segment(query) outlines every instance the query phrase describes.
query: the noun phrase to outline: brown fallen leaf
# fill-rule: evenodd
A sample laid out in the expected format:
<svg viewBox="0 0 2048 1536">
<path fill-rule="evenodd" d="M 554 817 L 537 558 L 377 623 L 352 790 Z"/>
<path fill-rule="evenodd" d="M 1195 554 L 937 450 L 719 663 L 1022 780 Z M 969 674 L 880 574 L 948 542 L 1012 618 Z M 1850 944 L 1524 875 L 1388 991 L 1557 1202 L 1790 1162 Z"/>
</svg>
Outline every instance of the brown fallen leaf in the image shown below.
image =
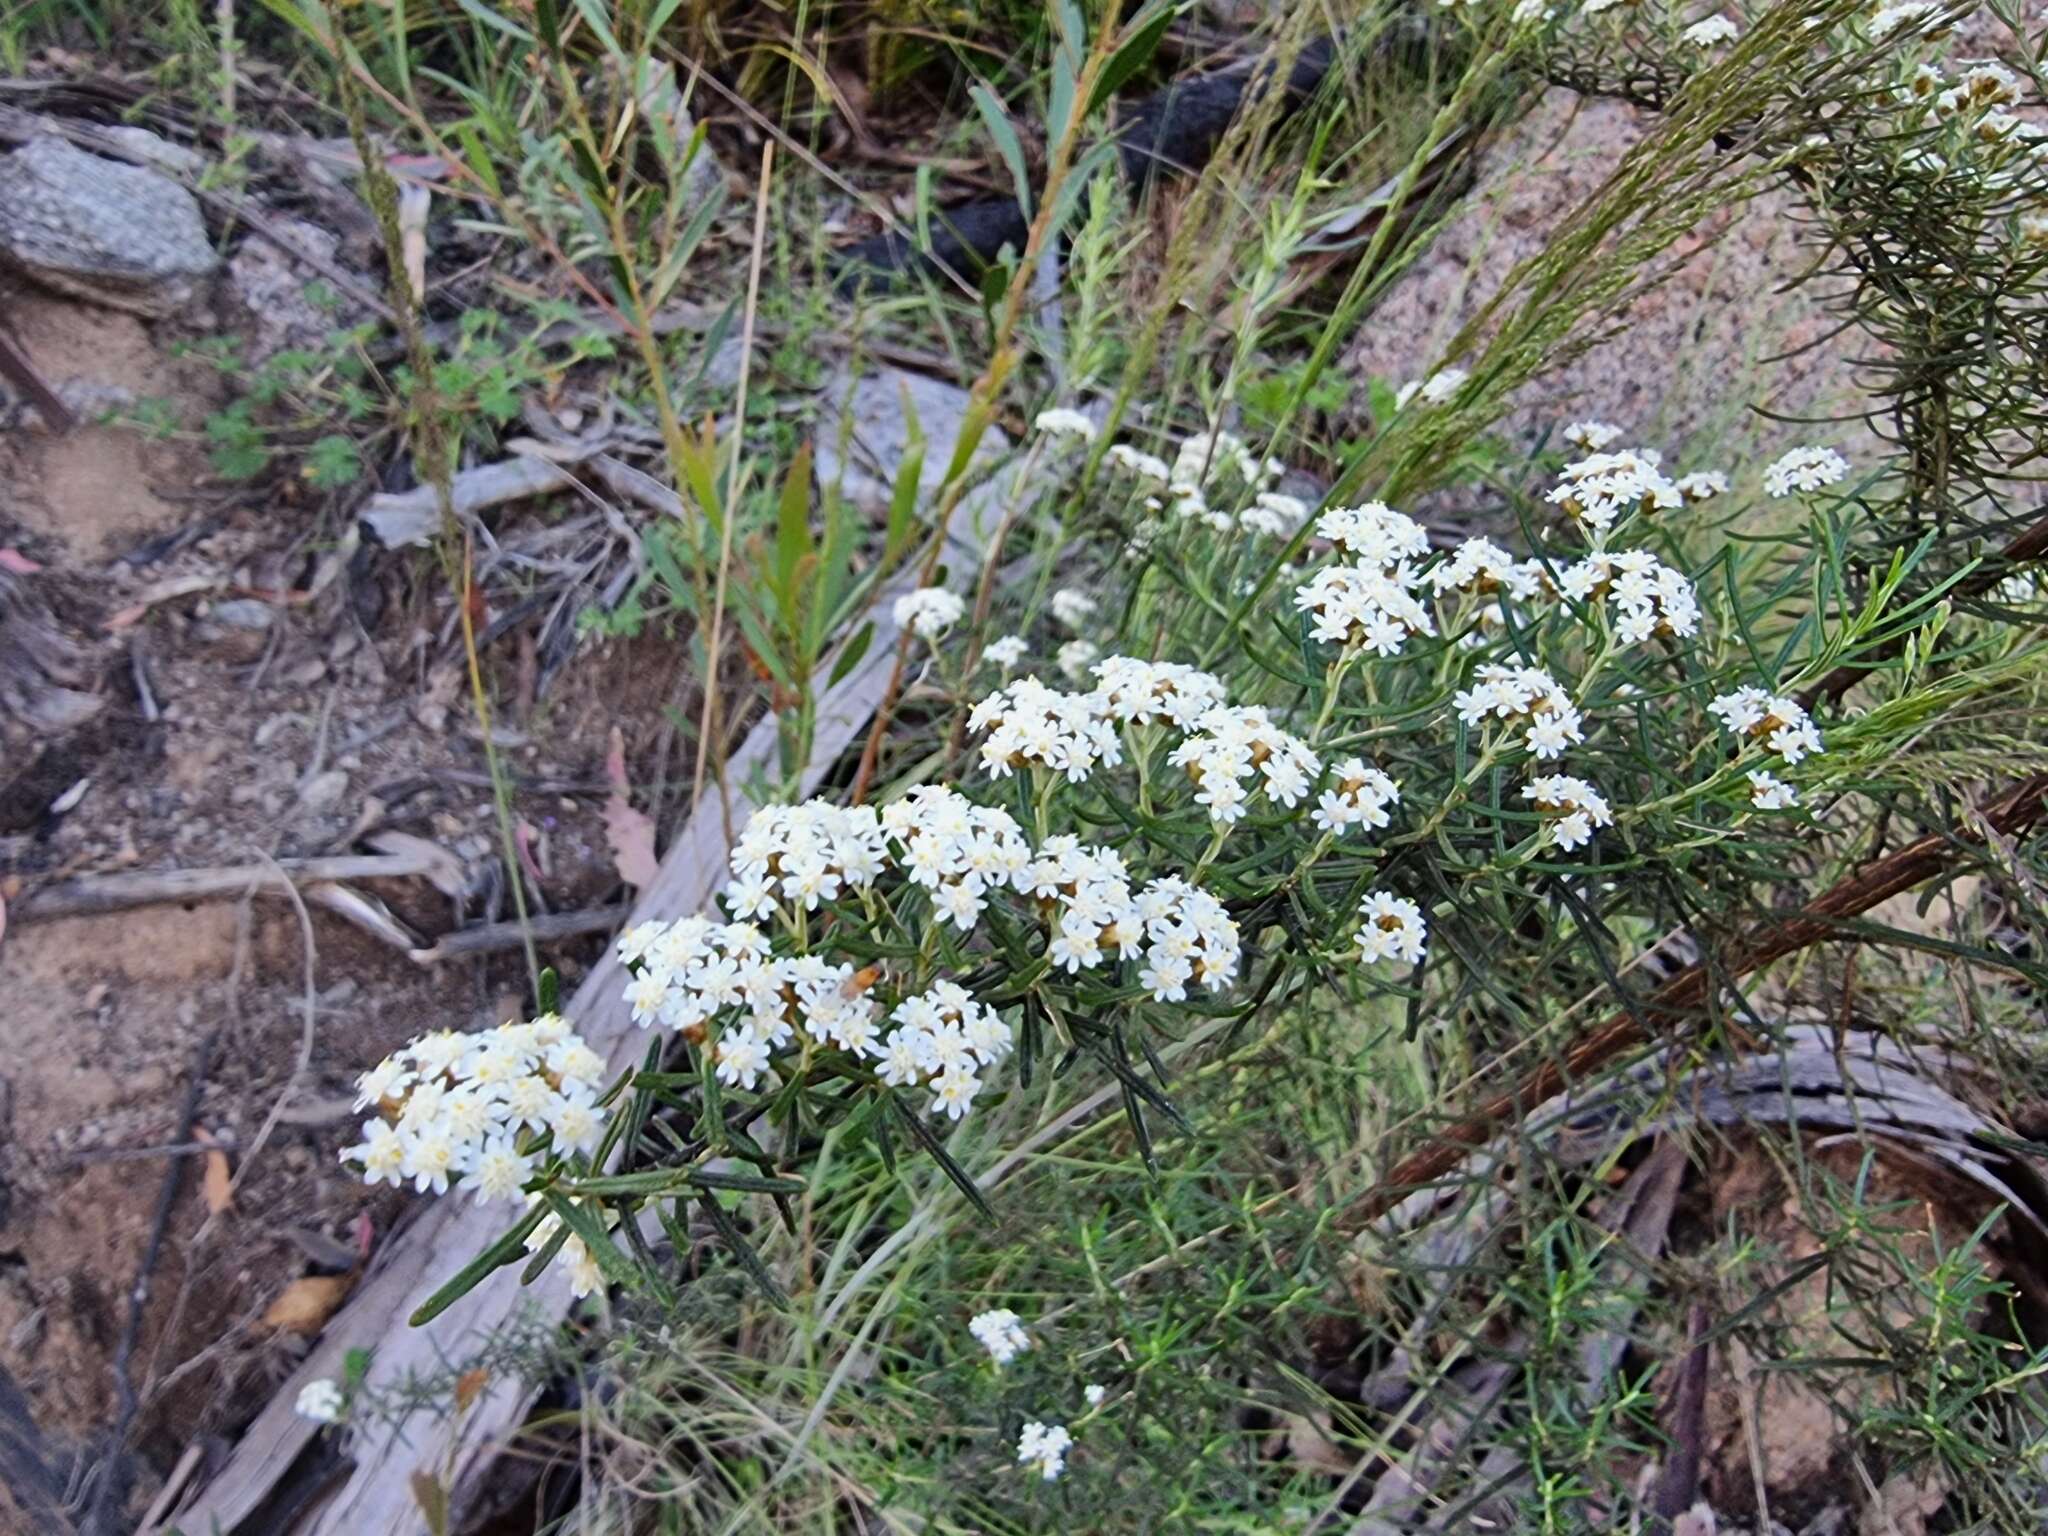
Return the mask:
<svg viewBox="0 0 2048 1536">
<path fill-rule="evenodd" d="M 333 1276 L 304 1276 L 290 1283 L 265 1312 L 261 1322 L 274 1330 L 294 1332 L 309 1337 L 317 1334 L 353 1288 L 356 1276 L 352 1273 Z"/>
<path fill-rule="evenodd" d="M 489 1382 L 489 1373 L 481 1366 L 465 1372 L 457 1378 L 454 1391 L 455 1404 L 458 1412 L 466 1411 L 482 1394 Z"/>
<path fill-rule="evenodd" d="M 606 836 L 620 877 L 630 885 L 643 890 L 653 882 L 659 867 L 654 848 L 655 828 L 652 819 L 632 806 L 628 797 L 622 731 L 616 725 L 611 730 L 606 761 L 606 776 L 612 788 L 604 809 Z"/>
<path fill-rule="evenodd" d="M 203 1127 L 194 1127 L 193 1138 L 209 1148 L 205 1154 L 202 1187 L 204 1200 L 210 1214 L 219 1215 L 230 1209 L 233 1202 L 233 1179 L 229 1159 L 212 1134 Z"/>
</svg>

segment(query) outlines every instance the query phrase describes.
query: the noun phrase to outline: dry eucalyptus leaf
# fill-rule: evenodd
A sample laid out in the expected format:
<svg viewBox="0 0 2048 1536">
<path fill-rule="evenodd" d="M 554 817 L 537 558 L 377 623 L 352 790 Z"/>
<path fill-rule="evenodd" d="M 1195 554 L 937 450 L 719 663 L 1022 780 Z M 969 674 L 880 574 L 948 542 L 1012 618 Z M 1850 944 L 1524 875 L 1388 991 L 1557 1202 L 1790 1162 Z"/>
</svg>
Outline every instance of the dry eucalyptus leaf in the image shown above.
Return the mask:
<svg viewBox="0 0 2048 1536">
<path fill-rule="evenodd" d="M 209 1149 L 204 1155 L 202 1190 L 205 1203 L 210 1214 L 219 1215 L 230 1209 L 233 1202 L 233 1183 L 231 1166 L 225 1151 L 219 1147 L 211 1133 L 203 1128 L 194 1128 L 194 1139 L 207 1145 Z"/>
<path fill-rule="evenodd" d="M 611 730 L 605 770 L 612 789 L 604 809 L 606 836 L 620 877 L 628 884 L 643 890 L 653 882 L 659 866 L 654 847 L 655 829 L 652 819 L 629 803 L 625 770 L 622 730 L 615 726 Z"/>
<path fill-rule="evenodd" d="M 265 1312 L 262 1321 L 266 1327 L 310 1337 L 317 1334 L 345 1299 L 355 1283 L 355 1274 L 334 1276 L 305 1276 L 290 1283 Z"/>
</svg>

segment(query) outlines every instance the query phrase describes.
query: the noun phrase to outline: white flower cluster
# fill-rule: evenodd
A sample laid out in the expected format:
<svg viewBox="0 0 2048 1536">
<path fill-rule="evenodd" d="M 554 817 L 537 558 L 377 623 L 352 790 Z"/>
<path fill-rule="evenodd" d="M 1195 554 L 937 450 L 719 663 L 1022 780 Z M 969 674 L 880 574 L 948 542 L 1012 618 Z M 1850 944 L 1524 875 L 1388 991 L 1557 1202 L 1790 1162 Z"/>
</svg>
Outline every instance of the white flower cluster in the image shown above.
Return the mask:
<svg viewBox="0 0 2048 1536">
<path fill-rule="evenodd" d="M 1479 667 L 1473 686 L 1454 695 L 1453 705 L 1463 723 L 1477 726 L 1496 720 L 1526 725 L 1525 744 L 1529 752 L 1540 759 L 1555 759 L 1568 747 L 1583 742 L 1582 716 L 1562 688 L 1549 673 L 1537 667 L 1484 664 Z"/>
<path fill-rule="evenodd" d="M 317 1423 L 334 1424 L 340 1420 L 344 1411 L 344 1395 L 338 1382 L 328 1378 L 318 1378 L 306 1384 L 297 1395 L 295 1410 L 299 1415 Z"/>
<path fill-rule="evenodd" d="M 454 1178 L 480 1201 L 520 1199 L 537 1166 L 534 1147 L 546 1136 L 557 1153 L 591 1151 L 601 1138 L 607 1113 L 595 1102 L 605 1063 L 557 1014 L 522 1023 L 510 1022 L 474 1035 L 445 1030 L 420 1037 L 359 1078 L 356 1109 L 375 1107 L 379 1116 L 363 1123 L 362 1142 L 343 1151 L 342 1160 L 360 1165 L 367 1184 L 413 1182 L 415 1190 L 445 1193 Z"/>
<path fill-rule="evenodd" d="M 1215 896 L 1176 877 L 1159 878 L 1134 894 L 1122 856 L 1110 848 L 1084 845 L 1069 834 L 1047 839 L 1025 877 L 1032 895 L 1053 905 L 1048 960 L 1071 973 L 1124 959 L 1140 962 L 1139 982 L 1158 1002 L 1183 1001 L 1190 981 L 1219 992 L 1235 978 L 1242 950 L 1237 926 Z"/>
<path fill-rule="evenodd" d="M 1427 925 L 1417 903 L 1384 891 L 1374 891 L 1364 898 L 1358 911 L 1363 922 L 1354 937 L 1366 964 L 1390 960 L 1419 964 L 1426 954 Z"/>
<path fill-rule="evenodd" d="M 1702 502 L 1728 493 L 1730 487 L 1727 474 L 1717 471 L 1698 471 L 1681 476 L 1674 483 L 1681 494 L 1688 502 Z"/>
<path fill-rule="evenodd" d="M 1124 443 L 1117 443 L 1106 450 L 1105 461 L 1113 468 L 1143 481 L 1163 485 L 1170 479 L 1171 469 L 1163 459 Z"/>
<path fill-rule="evenodd" d="M 1239 514 L 1237 525 L 1249 532 L 1276 537 L 1291 537 L 1307 520 L 1310 510 L 1306 503 L 1293 496 L 1278 492 L 1264 491 L 1255 496 L 1252 506 Z"/>
<path fill-rule="evenodd" d="M 1031 1340 L 1018 1315 L 1009 1309 L 993 1309 L 978 1314 L 969 1320 L 969 1333 L 988 1351 L 998 1368 L 1008 1364 L 1031 1347 Z"/>
<path fill-rule="evenodd" d="M 896 599 L 892 611 L 893 620 L 899 628 L 908 628 L 921 638 L 936 641 L 964 616 L 965 604 L 961 597 L 943 588 L 919 588 Z"/>
<path fill-rule="evenodd" d="M 1071 782 L 1080 783 L 1099 765 L 1114 767 L 1122 761 L 1121 744 L 1098 695 L 1061 692 L 1026 676 L 982 698 L 969 714 L 969 729 L 988 734 L 980 749 L 983 768 L 992 778 L 1003 779 L 1020 767 L 1041 766 L 1063 775 Z"/>
<path fill-rule="evenodd" d="M 1332 786 L 1322 792 L 1313 821 L 1319 828 L 1335 833 L 1348 826 L 1378 829 L 1390 825 L 1389 808 L 1400 801 L 1397 782 L 1381 770 L 1353 756 L 1331 769 Z"/>
<path fill-rule="evenodd" d="M 1617 441 L 1623 434 L 1621 428 L 1595 420 L 1574 421 L 1563 428 L 1562 435 L 1566 442 L 1589 453 L 1598 453 Z"/>
<path fill-rule="evenodd" d="M 770 1066 L 771 1053 L 789 1043 L 799 1029 L 809 1041 L 863 1055 L 876 1053 L 875 1009 L 852 965 L 831 963 L 818 956 L 777 957 L 770 953 L 767 939 L 752 923 L 716 924 L 699 917 L 687 917 L 670 924 L 643 924 L 620 937 L 621 957 L 640 967 L 625 991 L 637 1024 L 679 1029 L 691 1040 L 705 1040 L 713 1021 L 731 1012 L 737 1016 L 718 1032 L 712 1051 L 719 1081 L 750 1092 Z M 660 930 L 644 950 L 639 947 L 648 928 Z"/>
<path fill-rule="evenodd" d="M 1885 41 L 1894 32 L 1936 12 L 1940 8 L 1931 0 L 1902 0 L 1879 9 L 1869 23 L 1869 34 L 1874 41 Z"/>
<path fill-rule="evenodd" d="M 984 662 L 1005 670 L 1012 668 L 1027 655 L 1027 644 L 1021 635 L 1009 634 L 990 642 L 984 649 L 982 655 Z"/>
<path fill-rule="evenodd" d="M 1848 462 L 1836 450 L 1815 446 L 1806 446 L 1793 449 L 1768 466 L 1764 474 L 1764 487 L 1768 495 L 1777 498 L 1815 491 L 1844 480 L 1849 472 Z"/>
<path fill-rule="evenodd" d="M 1295 605 L 1313 617 L 1312 633 L 1315 639 L 1363 648 L 1379 656 L 1398 655 L 1412 635 L 1434 635 L 1435 627 L 1428 611 L 1409 589 L 1418 580 L 1411 567 L 1404 563 L 1390 572 L 1374 566 L 1335 564 L 1324 566 L 1295 591 Z"/>
<path fill-rule="evenodd" d="M 928 1085 L 933 1094 L 930 1110 L 956 1120 L 965 1116 L 983 1083 L 977 1069 L 997 1065 L 1010 1053 L 1013 1035 L 1007 1023 L 956 984 L 943 981 L 899 1003 L 889 1016 L 896 1025 L 881 1052 L 880 1079 L 892 1086 Z"/>
<path fill-rule="evenodd" d="M 1683 497 L 1678 487 L 1662 473 L 1659 456 L 1648 450 L 1598 452 L 1564 467 L 1559 484 L 1545 498 L 1583 524 L 1596 539 L 1626 515 L 1674 509 L 1682 505 Z"/>
<path fill-rule="evenodd" d="M 1197 786 L 1196 802 L 1208 807 L 1211 820 L 1227 826 L 1244 816 L 1251 780 L 1256 772 L 1267 800 L 1286 808 L 1297 804 L 1307 793 L 1322 765 L 1309 746 L 1273 723 L 1265 709 L 1255 706 L 1216 706 L 1200 717 L 1194 733 L 1173 750 L 1169 762 L 1186 768 Z"/>
<path fill-rule="evenodd" d="M 1798 701 L 1749 685 L 1715 699 L 1707 706 L 1731 735 L 1763 741 L 1768 750 L 1783 757 L 1786 763 L 1795 765 L 1807 756 L 1821 753 L 1824 749 L 1820 733 Z"/>
<path fill-rule="evenodd" d="M 1220 431 L 1194 433 L 1180 444 L 1168 479 L 1171 486 L 1203 487 L 1228 469 L 1248 487 L 1260 486 L 1284 472 L 1285 466 L 1273 460 L 1262 463 L 1234 433 Z"/>
<path fill-rule="evenodd" d="M 1039 412 L 1034 420 L 1034 430 L 1053 436 L 1070 436 L 1085 442 L 1092 442 L 1097 435 L 1097 428 L 1090 418 L 1078 410 L 1064 407 L 1053 407 Z"/>
<path fill-rule="evenodd" d="M 1086 638 L 1075 638 L 1062 643 L 1055 652 L 1055 664 L 1059 671 L 1071 681 L 1078 683 L 1085 681 L 1093 664 L 1101 654 L 1098 646 Z"/>
<path fill-rule="evenodd" d="M 1689 25 L 1682 33 L 1682 40 L 1692 46 L 1703 50 L 1734 41 L 1739 35 L 1739 28 L 1737 24 L 1723 15 L 1715 14 Z"/>
<path fill-rule="evenodd" d="M 1094 597 L 1077 589 L 1061 588 L 1053 592 L 1049 605 L 1051 613 L 1056 622 L 1069 629 L 1078 629 L 1097 612 L 1098 604 Z"/>
<path fill-rule="evenodd" d="M 1794 788 L 1767 771 L 1755 769 L 1747 774 L 1753 807 L 1762 810 L 1780 810 L 1796 808 L 1799 803 L 1798 795 Z"/>
<path fill-rule="evenodd" d="M 1699 610 L 1693 584 L 1645 550 L 1612 552 L 1596 551 L 1563 572 L 1559 580 L 1565 593 L 1579 602 L 1604 597 L 1618 610 L 1614 634 L 1626 644 L 1639 644 L 1658 634 L 1687 637 L 1698 632 Z"/>
<path fill-rule="evenodd" d="M 1022 892 L 1033 853 L 1016 820 L 1000 808 L 976 805 L 946 786 L 918 786 L 886 807 L 881 814 L 882 827 L 898 848 L 898 862 L 910 880 L 928 891 L 938 918 L 966 933 L 979 920 L 990 892 L 1005 885 Z"/>
<path fill-rule="evenodd" d="M 1224 686 L 1215 676 L 1182 663 L 1148 661 L 1125 656 L 1112 656 L 1094 666 L 1098 684 L 1094 698 L 1110 717 L 1122 723 L 1143 724 L 1164 721 L 1186 732 L 1210 709 L 1227 701 Z"/>
<path fill-rule="evenodd" d="M 1517 600 L 1526 601 L 1539 595 L 1548 583 L 1547 573 L 1539 561 L 1517 562 L 1507 550 L 1482 537 L 1467 538 L 1445 559 L 1427 571 L 1427 579 L 1439 597 L 1455 590 L 1487 595 L 1503 591 Z"/>
<path fill-rule="evenodd" d="M 1425 404 L 1440 404 L 1450 399 L 1469 378 L 1467 371 L 1459 368 L 1448 368 L 1437 371 L 1424 380 L 1411 381 L 1400 387 L 1396 394 L 1396 409 L 1404 407 L 1419 396 Z"/>
<path fill-rule="evenodd" d="M 1549 840 L 1561 850 L 1569 852 L 1590 843 L 1594 828 L 1611 825 L 1613 819 L 1607 801 L 1585 780 L 1567 775 L 1551 775 L 1534 779 L 1522 792 L 1547 819 L 1545 831 Z"/>
<path fill-rule="evenodd" d="M 723 892 L 727 908 L 739 919 L 764 918 L 776 910 L 777 900 L 809 911 L 838 898 L 844 890 L 869 887 L 885 868 L 886 852 L 881 821 L 871 807 L 840 808 L 815 799 L 795 806 L 774 805 L 758 809 L 751 817 L 729 856 L 734 877 Z M 621 958 L 637 960 L 654 948 L 652 933 L 641 943 L 631 929 L 621 939 Z M 686 921 L 677 925 L 676 941 L 692 952 L 700 936 Z M 752 943 L 739 934 L 743 946 Z"/>
<path fill-rule="evenodd" d="M 563 1236 L 555 1257 L 566 1267 L 572 1296 L 581 1300 L 604 1285 L 603 1271 L 584 1241 L 572 1231 Z M 525 1239 L 523 1246 L 530 1253 L 538 1254 L 554 1243 L 563 1226 L 562 1217 L 552 1212 L 542 1218 Z M 620 1219 L 618 1211 L 595 1200 L 579 1198 L 574 1202 L 607 1229 L 617 1225 Z M 541 1197 L 537 1194 L 529 1196 L 529 1205 L 538 1202 Z"/>
<path fill-rule="evenodd" d="M 1018 1464 L 1033 1467 L 1046 1482 L 1056 1480 L 1063 1474 L 1066 1456 L 1072 1445 L 1072 1436 L 1065 1426 L 1029 1421 L 1022 1426 L 1017 1447 Z"/>
<path fill-rule="evenodd" d="M 1316 523 L 1316 533 L 1356 559 L 1362 566 L 1389 570 L 1405 562 L 1426 559 L 1431 548 L 1427 532 L 1419 522 L 1377 501 L 1359 506 L 1325 510 Z"/>
</svg>

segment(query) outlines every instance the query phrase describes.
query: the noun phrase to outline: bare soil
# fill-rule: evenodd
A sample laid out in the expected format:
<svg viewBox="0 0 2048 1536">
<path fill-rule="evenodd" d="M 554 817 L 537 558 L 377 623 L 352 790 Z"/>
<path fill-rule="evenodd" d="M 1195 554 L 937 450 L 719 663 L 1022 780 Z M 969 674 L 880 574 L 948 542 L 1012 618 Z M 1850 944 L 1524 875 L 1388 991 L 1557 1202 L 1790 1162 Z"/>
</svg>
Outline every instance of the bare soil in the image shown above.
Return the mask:
<svg viewBox="0 0 2048 1536">
<path fill-rule="evenodd" d="M 35 920 L 34 893 L 61 879 L 359 852 L 372 831 L 397 830 L 436 842 L 476 877 L 460 904 L 418 878 L 362 885 L 358 892 L 419 943 L 484 919 L 510 917 L 483 744 L 469 701 L 446 583 L 431 554 L 374 551 L 330 560 L 351 524 L 354 498 L 324 499 L 287 477 L 247 486 L 215 481 L 195 439 L 224 396 L 214 370 L 173 355 L 178 341 L 213 323 L 205 313 L 152 327 L 127 315 L 26 291 L 7 296 L 7 319 L 43 377 L 91 423 L 60 438 L 17 404 L 0 417 L 0 551 L 85 668 L 100 711 L 76 728 L 52 731 L 0 709 L 0 942 L 9 1049 L 0 1068 L 0 1367 L 19 1385 L 53 1462 L 90 1465 L 120 1412 L 116 1365 L 167 1174 L 178 1184 L 126 1373 L 141 1406 L 129 1442 L 132 1516 L 188 1445 L 233 1433 L 288 1370 L 306 1342 L 261 1320 L 284 1287 L 307 1273 L 347 1273 L 404 1216 L 405 1197 L 363 1189 L 336 1162 L 354 1135 L 353 1076 L 427 1027 L 483 1025 L 526 1009 L 527 967 L 517 950 L 429 965 L 314 905 L 309 950 L 294 906 L 271 896 Z M 502 761 L 519 782 L 513 805 L 547 909 L 565 912 L 615 903 L 623 894 L 603 838 L 604 750 L 612 727 L 623 729 L 630 762 L 657 777 L 681 752 L 662 708 L 673 701 L 679 656 L 663 639 L 583 644 L 546 693 L 535 690 L 531 625 L 512 624 L 484 655 Z M 102 418 L 160 401 L 179 435 L 163 441 Z M 571 981 L 601 936 L 547 954 Z M 211 1179 L 205 1147 L 181 1137 L 188 1098 L 195 1130 L 227 1154 Z M 266 1144 L 248 1154 L 273 1110 L 280 1116 Z M 19 1517 L 0 1494 L 0 1530 Z"/>
</svg>

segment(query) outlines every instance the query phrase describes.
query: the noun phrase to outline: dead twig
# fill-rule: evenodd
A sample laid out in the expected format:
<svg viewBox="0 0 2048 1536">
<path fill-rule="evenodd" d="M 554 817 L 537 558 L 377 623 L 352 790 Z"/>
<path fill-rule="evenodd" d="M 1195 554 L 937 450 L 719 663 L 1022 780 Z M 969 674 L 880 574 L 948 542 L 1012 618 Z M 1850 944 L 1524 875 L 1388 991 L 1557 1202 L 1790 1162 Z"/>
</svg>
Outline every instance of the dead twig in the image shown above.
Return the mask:
<svg viewBox="0 0 2048 1536">
<path fill-rule="evenodd" d="M 129 1370 L 172 1214 L 184 1181 L 186 1159 L 172 1158 L 161 1183 L 149 1234 L 129 1292 L 126 1318 L 112 1357 L 117 1406 L 114 1422 L 104 1438 L 97 1483 L 81 1530 L 89 1536 L 113 1536 L 121 1520 L 121 1462 L 140 1404 Z M 191 1142 L 218 1035 L 209 1031 L 196 1050 L 174 1140 Z"/>
<path fill-rule="evenodd" d="M 1840 932 L 1838 921 L 1855 916 L 1943 871 L 1958 846 L 1982 846 L 1983 829 L 2009 836 L 2039 821 L 2048 800 L 2048 773 L 2029 778 L 1984 807 L 1969 828 L 1932 833 L 1844 878 L 1807 907 L 1756 926 L 1712 963 L 1697 962 L 1678 973 L 1638 1007 L 1617 1012 L 1579 1042 L 1426 1143 L 1370 1188 L 1351 1224 L 1370 1223 L 1393 1208 L 1408 1193 L 1446 1177 L 1472 1149 L 1485 1143 L 1503 1123 L 1530 1107 L 1546 1101 L 1644 1041 L 1651 1024 L 1681 1021 L 1706 1002 L 1716 982 L 1738 978 Z"/>
<path fill-rule="evenodd" d="M 4 324 L 0 324 L 0 375 L 26 397 L 53 432 L 61 434 L 70 432 L 77 424 L 75 415 L 38 374 L 31 360 Z"/>
<path fill-rule="evenodd" d="M 599 908 L 537 916 L 525 923 L 505 922 L 480 925 L 445 935 L 429 947 L 414 947 L 408 952 L 416 962 L 430 965 L 465 956 L 521 947 L 527 935 L 540 944 L 597 932 L 608 932 L 625 922 L 632 909 L 623 904 Z"/>
<path fill-rule="evenodd" d="M 22 922 L 101 914 L 161 903 L 230 899 L 251 891 L 267 895 L 292 894 L 294 880 L 312 883 L 417 877 L 434 873 L 434 861 L 414 854 L 365 856 L 353 855 L 277 861 L 261 864 L 165 871 L 110 873 L 84 876 L 47 885 L 26 894 L 11 907 L 11 917 Z"/>
</svg>

